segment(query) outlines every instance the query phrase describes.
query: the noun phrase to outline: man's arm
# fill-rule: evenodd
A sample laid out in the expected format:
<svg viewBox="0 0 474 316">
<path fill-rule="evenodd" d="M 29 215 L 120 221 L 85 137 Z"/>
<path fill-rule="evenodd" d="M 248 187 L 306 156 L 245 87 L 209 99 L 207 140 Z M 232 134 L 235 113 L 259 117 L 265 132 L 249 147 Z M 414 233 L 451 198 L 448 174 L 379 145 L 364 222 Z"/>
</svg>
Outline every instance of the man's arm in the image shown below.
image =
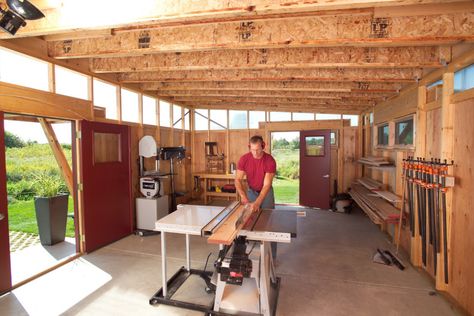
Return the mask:
<svg viewBox="0 0 474 316">
<path fill-rule="evenodd" d="M 249 202 L 247 194 L 245 189 L 244 188 L 243 180 L 245 175 L 245 172 L 241 170 L 237 170 L 236 175 L 235 181 L 235 185 L 236 189 L 239 194 L 241 198 L 241 202 L 242 204 L 246 204 Z"/>
<path fill-rule="evenodd" d="M 266 173 L 265 176 L 263 186 L 261 191 L 254 203 L 252 208 L 254 212 L 255 211 L 259 209 L 264 200 L 271 188 L 273 179 L 275 173 Z"/>
</svg>

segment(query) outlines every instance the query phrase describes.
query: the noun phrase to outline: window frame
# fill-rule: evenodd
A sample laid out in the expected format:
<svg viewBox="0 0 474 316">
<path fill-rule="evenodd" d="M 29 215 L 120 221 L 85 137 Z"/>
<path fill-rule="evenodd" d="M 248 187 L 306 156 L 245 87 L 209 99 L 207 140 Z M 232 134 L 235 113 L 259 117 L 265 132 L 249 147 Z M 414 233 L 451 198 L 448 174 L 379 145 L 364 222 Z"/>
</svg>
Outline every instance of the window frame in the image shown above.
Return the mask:
<svg viewBox="0 0 474 316">
<path fill-rule="evenodd" d="M 394 120 L 394 142 L 393 146 L 396 148 L 409 148 L 411 149 L 415 147 L 416 135 L 416 123 L 415 114 L 410 114 L 412 115 L 405 116 Z M 413 137 L 413 143 L 411 144 L 401 144 L 397 143 L 397 138 L 398 140 L 397 133 L 397 128 L 398 124 L 405 121 L 410 120 L 410 118 L 413 122 L 413 134 L 412 139 Z M 390 129 L 389 132 L 390 134 Z"/>
</svg>

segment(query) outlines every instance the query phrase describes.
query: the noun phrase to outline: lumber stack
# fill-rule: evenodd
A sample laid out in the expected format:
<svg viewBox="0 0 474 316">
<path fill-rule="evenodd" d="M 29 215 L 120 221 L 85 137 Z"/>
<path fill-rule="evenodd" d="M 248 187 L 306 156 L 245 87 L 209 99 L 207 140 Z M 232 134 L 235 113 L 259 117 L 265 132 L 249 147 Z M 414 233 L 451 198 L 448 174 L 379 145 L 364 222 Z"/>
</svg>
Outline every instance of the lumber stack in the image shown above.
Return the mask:
<svg viewBox="0 0 474 316">
<path fill-rule="evenodd" d="M 370 190 L 378 190 L 382 189 L 383 185 L 383 184 L 373 179 L 365 177 L 359 179 L 357 179 L 357 182 L 361 184 L 365 187 Z"/>
<path fill-rule="evenodd" d="M 381 225 L 383 230 L 384 230 L 387 223 L 396 223 L 399 218 L 399 210 L 387 201 L 383 200 L 376 196 L 376 194 L 362 185 L 358 183 L 353 183 L 349 192 L 351 196 L 361 208 L 376 225 Z"/>
<path fill-rule="evenodd" d="M 358 160 L 358 162 L 364 164 L 377 167 L 392 165 L 393 164 L 384 157 L 376 157 L 370 156 L 368 157 L 363 157 Z"/>
</svg>

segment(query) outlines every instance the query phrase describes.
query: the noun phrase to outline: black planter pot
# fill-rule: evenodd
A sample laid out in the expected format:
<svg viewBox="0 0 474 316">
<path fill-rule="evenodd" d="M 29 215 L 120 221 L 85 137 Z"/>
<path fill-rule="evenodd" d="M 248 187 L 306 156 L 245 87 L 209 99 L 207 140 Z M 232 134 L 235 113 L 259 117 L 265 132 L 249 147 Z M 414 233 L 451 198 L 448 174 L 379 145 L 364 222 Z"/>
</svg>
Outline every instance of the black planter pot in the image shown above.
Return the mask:
<svg viewBox="0 0 474 316">
<path fill-rule="evenodd" d="M 43 197 L 35 197 L 35 204 L 36 216 L 41 244 L 44 245 L 52 245 L 64 241 L 65 237 L 67 219 L 68 205 L 68 193 L 49 198 Z"/>
</svg>

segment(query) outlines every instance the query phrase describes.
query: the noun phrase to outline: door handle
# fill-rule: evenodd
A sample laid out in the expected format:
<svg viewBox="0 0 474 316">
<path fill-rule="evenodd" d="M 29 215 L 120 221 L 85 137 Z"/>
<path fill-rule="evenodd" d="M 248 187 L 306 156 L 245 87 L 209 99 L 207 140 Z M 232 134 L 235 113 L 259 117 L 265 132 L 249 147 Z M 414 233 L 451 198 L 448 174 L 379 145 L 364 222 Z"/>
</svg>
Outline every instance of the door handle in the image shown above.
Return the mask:
<svg viewBox="0 0 474 316">
<path fill-rule="evenodd" d="M 325 178 L 329 178 L 329 176 L 331 175 L 327 174 L 321 177 Z"/>
<path fill-rule="evenodd" d="M 0 213 L 0 221 L 4 219 L 5 217 L 6 216 L 2 213 Z"/>
</svg>

